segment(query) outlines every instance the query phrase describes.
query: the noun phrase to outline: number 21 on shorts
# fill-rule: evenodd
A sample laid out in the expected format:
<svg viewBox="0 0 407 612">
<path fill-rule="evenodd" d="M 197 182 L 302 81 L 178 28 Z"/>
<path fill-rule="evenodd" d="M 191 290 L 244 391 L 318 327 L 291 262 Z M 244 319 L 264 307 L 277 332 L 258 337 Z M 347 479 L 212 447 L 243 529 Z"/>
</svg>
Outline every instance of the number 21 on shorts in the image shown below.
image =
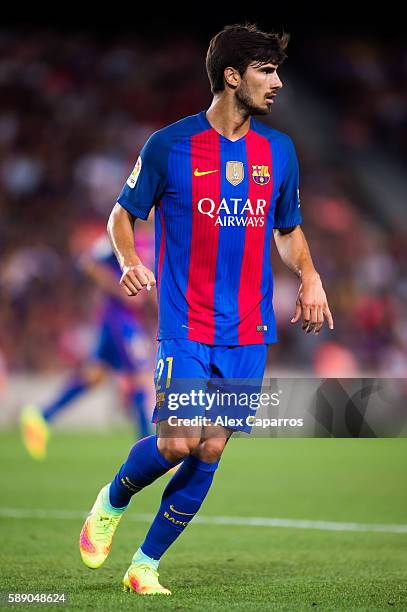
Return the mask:
<svg viewBox="0 0 407 612">
<path fill-rule="evenodd" d="M 161 357 L 158 361 L 156 370 L 155 385 L 156 390 L 159 391 L 162 387 L 162 380 L 163 372 L 166 365 L 166 372 L 165 389 L 170 387 L 172 372 L 173 357 L 166 357 L 165 361 Z"/>
</svg>

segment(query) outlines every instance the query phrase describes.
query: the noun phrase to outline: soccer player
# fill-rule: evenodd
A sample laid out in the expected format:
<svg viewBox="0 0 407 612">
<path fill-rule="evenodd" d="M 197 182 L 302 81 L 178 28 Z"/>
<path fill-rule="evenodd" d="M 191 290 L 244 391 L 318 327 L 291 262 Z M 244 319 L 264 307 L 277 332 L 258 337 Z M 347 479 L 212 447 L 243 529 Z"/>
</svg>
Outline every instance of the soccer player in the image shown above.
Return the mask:
<svg viewBox="0 0 407 612">
<path fill-rule="evenodd" d="M 21 429 L 24 446 L 34 459 L 41 460 L 46 457 L 48 442 L 51 430 L 50 425 L 58 414 L 71 405 L 73 401 L 98 384 L 104 381 L 111 372 L 117 374 L 125 384 L 128 404 L 138 435 L 142 438 L 150 434 L 149 418 L 147 417 L 145 372 L 148 363 L 149 341 L 141 325 L 137 320 L 134 304 L 124 293 L 118 284 L 121 274 L 117 261 L 107 237 L 103 236 L 96 243 L 89 253 L 79 260 L 80 268 L 92 278 L 105 295 L 101 310 L 97 346 L 85 365 L 77 372 L 68 378 L 55 398 L 47 405 L 40 408 L 34 405 L 28 405 L 23 408 L 21 415 Z"/>
<path fill-rule="evenodd" d="M 289 35 L 263 32 L 253 25 L 228 25 L 211 40 L 205 61 L 214 99 L 209 109 L 185 118 L 153 134 L 147 142 L 110 215 L 107 230 L 122 270 L 121 285 L 130 297 L 156 284 L 159 303 L 158 347 L 156 376 L 157 402 L 154 416 L 158 433 L 136 443 L 112 481 L 101 489 L 80 534 L 80 553 L 88 568 L 99 568 L 109 554 L 114 532 L 132 497 L 180 462 L 181 466 L 165 487 L 160 507 L 141 546 L 137 550 L 123 579 L 124 589 L 141 594 L 171 594 L 158 581 L 159 560 L 196 515 L 209 490 L 224 449 L 233 431 L 251 431 L 246 423 L 229 428 L 211 423 L 194 427 L 180 424 L 174 433 L 166 393 L 176 380 L 188 378 L 216 383 L 233 379 L 257 380 L 263 378 L 268 345 L 277 341 L 272 301 L 273 284 L 270 260 L 271 239 L 273 235 L 281 258 L 300 280 L 293 325 L 302 318 L 303 331 L 318 334 L 326 318 L 331 330 L 333 322 L 321 280 L 313 264 L 301 226 L 298 163 L 291 138 L 252 117 L 269 114 L 282 84 L 277 71 L 284 58 Z M 146 219 L 155 206 L 156 257 L 155 273 L 145 267 L 134 249 L 133 231 L 135 219 Z"/>
</svg>

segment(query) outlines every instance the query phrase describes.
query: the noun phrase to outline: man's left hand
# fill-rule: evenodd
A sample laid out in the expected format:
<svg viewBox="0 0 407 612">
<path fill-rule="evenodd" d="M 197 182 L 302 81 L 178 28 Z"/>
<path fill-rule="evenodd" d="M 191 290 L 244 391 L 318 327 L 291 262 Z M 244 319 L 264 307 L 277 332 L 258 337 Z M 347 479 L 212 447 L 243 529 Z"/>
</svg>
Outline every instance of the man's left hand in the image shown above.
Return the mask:
<svg viewBox="0 0 407 612">
<path fill-rule="evenodd" d="M 313 332 L 318 335 L 326 318 L 330 330 L 334 329 L 333 318 L 329 308 L 326 295 L 319 275 L 316 274 L 309 277 L 304 277 L 299 288 L 296 303 L 296 309 L 294 317 L 290 320 L 293 325 L 302 317 L 302 329 L 307 333 Z"/>
</svg>

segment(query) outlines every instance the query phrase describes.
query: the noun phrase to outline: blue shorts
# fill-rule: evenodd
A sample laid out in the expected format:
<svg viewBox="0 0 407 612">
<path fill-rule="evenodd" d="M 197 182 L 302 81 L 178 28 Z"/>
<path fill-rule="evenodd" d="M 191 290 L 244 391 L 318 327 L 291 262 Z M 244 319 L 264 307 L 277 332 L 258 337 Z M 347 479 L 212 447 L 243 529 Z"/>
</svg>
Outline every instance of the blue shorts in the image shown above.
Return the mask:
<svg viewBox="0 0 407 612">
<path fill-rule="evenodd" d="M 146 368 L 148 364 L 148 360 L 149 344 L 147 338 L 141 328 L 137 325 L 128 317 L 119 317 L 109 317 L 102 321 L 96 348 L 92 356 L 95 360 L 103 362 L 116 371 L 130 373 L 142 370 Z"/>
<path fill-rule="evenodd" d="M 186 339 L 171 339 L 160 341 L 157 353 L 155 374 L 156 404 L 151 421 L 155 423 L 172 418 L 170 424 L 175 424 L 177 419 L 204 418 L 235 431 L 251 432 L 251 426 L 247 421 L 248 417 L 253 417 L 257 411 L 245 397 L 260 392 L 266 364 L 268 345 L 213 346 Z M 190 395 L 194 390 L 196 395 Z M 211 395 L 210 401 L 207 394 Z"/>
</svg>

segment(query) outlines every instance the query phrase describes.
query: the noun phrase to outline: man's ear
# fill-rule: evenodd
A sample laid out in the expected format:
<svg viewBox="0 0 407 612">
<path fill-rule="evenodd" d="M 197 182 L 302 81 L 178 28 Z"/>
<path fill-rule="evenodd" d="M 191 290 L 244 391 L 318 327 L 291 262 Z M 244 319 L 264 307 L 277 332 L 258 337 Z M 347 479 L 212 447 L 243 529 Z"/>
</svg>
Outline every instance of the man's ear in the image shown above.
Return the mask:
<svg viewBox="0 0 407 612">
<path fill-rule="evenodd" d="M 224 78 L 226 82 L 226 84 L 233 88 L 235 88 L 240 84 L 241 80 L 240 74 L 239 71 L 234 68 L 230 67 L 226 67 L 224 71 Z"/>
</svg>

